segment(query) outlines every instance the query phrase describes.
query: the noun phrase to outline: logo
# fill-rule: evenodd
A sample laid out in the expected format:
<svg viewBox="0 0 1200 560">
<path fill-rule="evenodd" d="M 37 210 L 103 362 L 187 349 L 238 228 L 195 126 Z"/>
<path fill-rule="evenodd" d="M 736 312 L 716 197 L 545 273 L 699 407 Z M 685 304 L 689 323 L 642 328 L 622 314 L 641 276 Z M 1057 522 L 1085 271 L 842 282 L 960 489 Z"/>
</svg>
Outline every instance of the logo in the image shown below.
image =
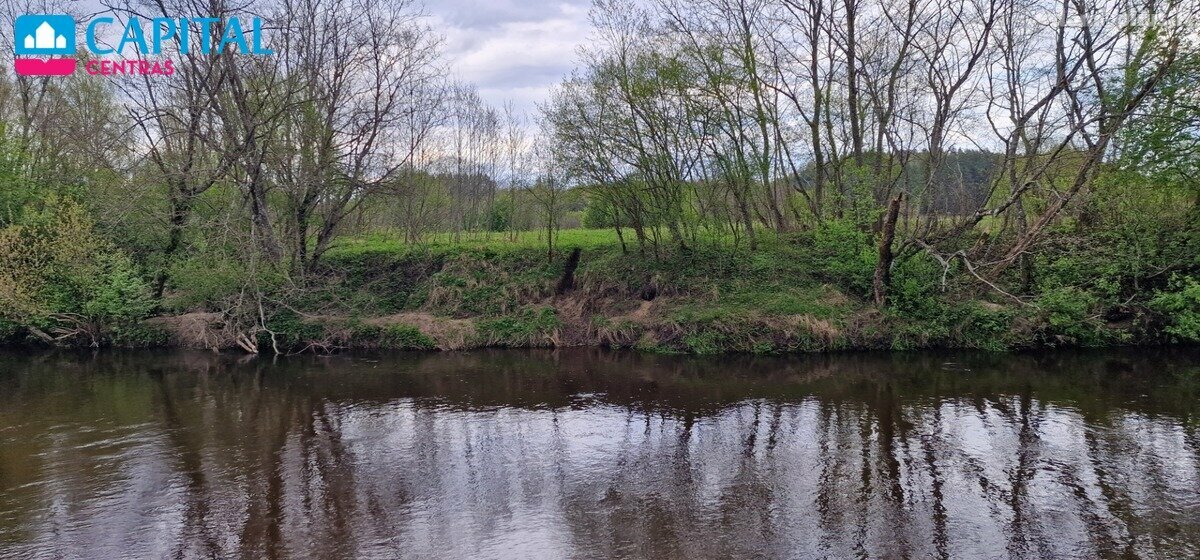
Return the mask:
<svg viewBox="0 0 1200 560">
<path fill-rule="evenodd" d="M 162 57 L 163 53 L 176 52 L 183 55 L 228 52 L 255 55 L 272 55 L 272 51 L 265 47 L 262 20 L 256 17 L 246 27 L 238 17 L 220 18 L 209 17 L 155 18 L 145 22 L 133 16 L 123 23 L 117 23 L 113 17 L 94 17 L 87 25 L 84 35 L 87 56 L 83 65 L 87 73 L 93 75 L 170 75 L 174 73 L 174 61 Z M 27 14 L 17 17 L 14 23 L 15 71 L 21 76 L 63 76 L 73 74 L 79 65 L 76 36 L 76 22 L 71 15 Z M 116 47 L 104 46 L 101 37 L 116 39 Z M 137 56 L 124 58 L 130 52 Z"/>
<path fill-rule="evenodd" d="M 77 64 L 75 56 L 76 39 L 74 17 L 67 15 L 21 15 L 14 21 L 15 60 L 14 64 L 17 74 L 25 76 L 56 76 L 69 75 L 75 71 Z"/>
</svg>

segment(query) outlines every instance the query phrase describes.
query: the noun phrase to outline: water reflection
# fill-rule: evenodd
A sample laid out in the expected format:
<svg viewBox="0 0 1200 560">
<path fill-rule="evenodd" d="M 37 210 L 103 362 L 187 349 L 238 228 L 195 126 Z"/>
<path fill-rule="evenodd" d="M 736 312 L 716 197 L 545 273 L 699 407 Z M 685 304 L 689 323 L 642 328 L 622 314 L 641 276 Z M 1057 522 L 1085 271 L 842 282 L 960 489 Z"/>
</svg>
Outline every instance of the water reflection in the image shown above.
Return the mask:
<svg viewBox="0 0 1200 560">
<path fill-rule="evenodd" d="M 1019 355 L 908 354 L 706 359 L 672 358 L 591 350 L 493 352 L 247 360 L 201 353 L 120 353 L 95 356 L 0 354 L 0 558 L 847 558 L 1200 557 L 1200 439 L 1197 432 L 1200 351 L 1177 350 Z"/>
</svg>

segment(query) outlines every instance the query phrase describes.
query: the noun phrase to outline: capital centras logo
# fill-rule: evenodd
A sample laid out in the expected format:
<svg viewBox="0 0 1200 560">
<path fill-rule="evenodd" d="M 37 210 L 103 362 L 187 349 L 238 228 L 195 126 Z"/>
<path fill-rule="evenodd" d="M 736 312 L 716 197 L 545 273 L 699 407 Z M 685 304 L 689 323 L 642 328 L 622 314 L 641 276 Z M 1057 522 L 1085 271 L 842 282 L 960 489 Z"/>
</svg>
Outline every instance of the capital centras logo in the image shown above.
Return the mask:
<svg viewBox="0 0 1200 560">
<path fill-rule="evenodd" d="M 172 75 L 175 69 L 174 61 L 161 55 L 165 52 L 211 54 L 225 52 L 269 56 L 273 52 L 263 46 L 263 30 L 260 18 L 253 18 L 246 28 L 238 17 L 223 18 L 207 17 L 155 18 L 145 21 L 135 17 L 126 21 L 120 29 L 111 28 L 117 25 L 113 17 L 98 17 L 91 20 L 84 31 L 86 49 L 91 55 L 82 66 L 91 75 Z M 61 76 L 73 74 L 80 67 L 77 47 L 75 19 L 71 15 L 51 14 L 28 14 L 17 17 L 14 23 L 15 67 L 17 74 L 27 76 Z M 118 32 L 115 47 L 102 46 L 97 35 Z M 136 58 L 123 58 L 126 52 L 134 53 Z"/>
</svg>

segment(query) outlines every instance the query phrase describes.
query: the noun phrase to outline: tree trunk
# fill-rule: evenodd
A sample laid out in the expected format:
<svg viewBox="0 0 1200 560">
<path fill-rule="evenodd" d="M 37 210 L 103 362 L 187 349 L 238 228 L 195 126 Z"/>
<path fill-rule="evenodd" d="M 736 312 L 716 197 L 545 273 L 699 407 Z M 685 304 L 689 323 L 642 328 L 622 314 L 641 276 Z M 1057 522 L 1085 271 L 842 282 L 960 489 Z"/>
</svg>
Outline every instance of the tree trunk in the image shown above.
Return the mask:
<svg viewBox="0 0 1200 560">
<path fill-rule="evenodd" d="M 177 251 L 182 244 L 183 234 L 190 214 L 192 195 L 185 187 L 180 187 L 177 192 L 172 198 L 172 209 L 170 221 L 169 241 L 163 252 L 164 261 L 154 281 L 153 291 L 155 299 L 161 299 L 165 289 L 169 274 L 167 270 L 171 256 Z"/>
<path fill-rule="evenodd" d="M 613 205 L 613 213 L 612 213 L 615 232 L 619 241 L 623 255 L 628 253 L 626 242 L 623 236 L 622 225 L 620 219 L 620 212 L 617 208 L 615 202 Z"/>
<path fill-rule="evenodd" d="M 750 212 L 746 194 L 740 194 L 735 193 L 736 200 L 743 227 L 746 230 L 751 250 L 756 252 L 757 248 L 757 241 L 753 226 L 753 219 Z"/>
<path fill-rule="evenodd" d="M 863 164 L 863 136 L 861 128 L 857 62 L 856 13 L 859 9 L 855 0 L 846 0 L 846 46 L 845 50 L 847 59 L 847 102 L 851 128 L 852 154 L 856 166 L 860 168 Z"/>
<path fill-rule="evenodd" d="M 874 275 L 874 299 L 876 306 L 881 307 L 885 304 L 887 292 L 891 279 L 890 270 L 894 256 L 892 249 L 899 209 L 905 193 L 901 192 L 891 200 L 884 220 L 879 248 L 879 256 Z"/>
</svg>

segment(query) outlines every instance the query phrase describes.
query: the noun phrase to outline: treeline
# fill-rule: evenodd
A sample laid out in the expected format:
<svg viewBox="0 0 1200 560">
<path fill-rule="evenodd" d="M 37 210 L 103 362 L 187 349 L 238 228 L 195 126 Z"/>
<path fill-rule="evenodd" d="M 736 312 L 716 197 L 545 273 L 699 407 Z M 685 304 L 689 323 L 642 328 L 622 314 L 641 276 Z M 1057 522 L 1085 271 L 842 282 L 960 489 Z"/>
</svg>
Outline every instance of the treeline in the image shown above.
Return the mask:
<svg viewBox="0 0 1200 560">
<path fill-rule="evenodd" d="M 644 233 L 646 223 L 664 223 L 673 243 L 684 249 L 699 229 L 724 230 L 754 246 L 763 230 L 781 232 L 845 218 L 881 234 L 874 297 L 882 305 L 894 257 L 922 251 L 949 268 L 953 260 L 994 289 L 1011 267 L 1024 271 L 1020 289 L 1029 290 L 1032 257 L 1053 228 L 1093 207 L 1099 213 L 1141 197 L 1128 182 L 1149 181 L 1170 202 L 1152 212 L 1196 211 L 1195 148 L 1196 2 L 1091 2 L 1059 1 L 727 0 L 635 2 L 604 0 L 592 12 L 597 37 L 583 49 L 583 65 L 559 89 L 547 109 L 557 160 L 614 211 L 613 222 L 634 229 L 640 246 L 659 244 Z M 1104 173 L 1135 172 L 1117 180 L 1104 201 L 1093 197 Z M 975 165 L 953 150 L 964 147 L 994 153 Z"/>
</svg>

